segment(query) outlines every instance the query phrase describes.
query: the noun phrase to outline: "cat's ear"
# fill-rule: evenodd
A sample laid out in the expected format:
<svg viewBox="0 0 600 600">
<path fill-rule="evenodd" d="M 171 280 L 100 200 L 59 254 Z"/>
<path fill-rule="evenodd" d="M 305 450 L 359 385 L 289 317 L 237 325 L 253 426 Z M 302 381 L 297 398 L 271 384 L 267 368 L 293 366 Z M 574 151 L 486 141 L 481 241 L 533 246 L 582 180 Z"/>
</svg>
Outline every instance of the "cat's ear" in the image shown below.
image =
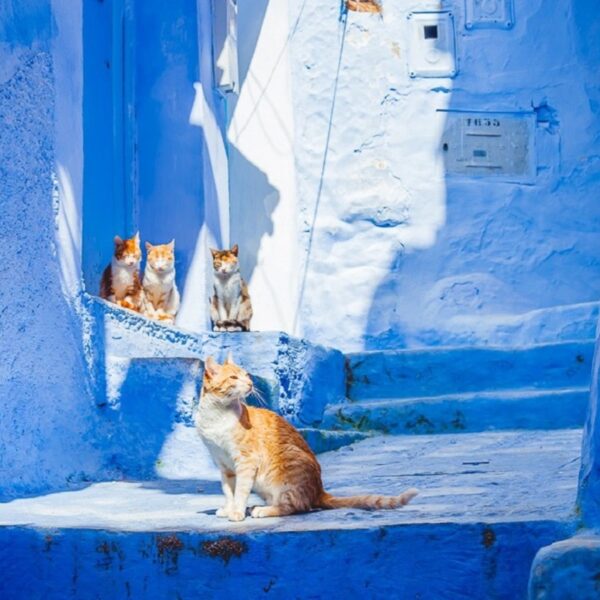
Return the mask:
<svg viewBox="0 0 600 600">
<path fill-rule="evenodd" d="M 215 376 L 218 370 L 219 365 L 213 358 L 212 356 L 208 356 L 205 362 L 204 378 L 210 379 Z"/>
<path fill-rule="evenodd" d="M 116 247 L 122 245 L 123 241 L 123 240 L 120 236 L 116 235 L 115 236 L 113 240 Z"/>
<path fill-rule="evenodd" d="M 235 364 L 233 360 L 233 356 L 231 351 L 228 352 L 225 362 L 224 363 L 224 364 L 233 365 Z"/>
<path fill-rule="evenodd" d="M 145 244 L 146 251 L 149 252 L 153 247 L 153 246 L 150 242 L 146 241 Z"/>
<path fill-rule="evenodd" d="M 173 239 L 166 245 L 172 250 L 173 250 L 175 246 L 175 240 Z"/>
<path fill-rule="evenodd" d="M 239 248 L 237 242 L 231 249 L 231 253 L 235 256 L 237 257 L 238 255 Z"/>
<path fill-rule="evenodd" d="M 219 251 L 215 249 L 211 248 L 210 247 L 210 251 L 214 259 L 216 257 Z"/>
<path fill-rule="evenodd" d="M 140 239 L 140 235 L 138 230 L 133 237 L 136 242 L 139 243 Z"/>
</svg>

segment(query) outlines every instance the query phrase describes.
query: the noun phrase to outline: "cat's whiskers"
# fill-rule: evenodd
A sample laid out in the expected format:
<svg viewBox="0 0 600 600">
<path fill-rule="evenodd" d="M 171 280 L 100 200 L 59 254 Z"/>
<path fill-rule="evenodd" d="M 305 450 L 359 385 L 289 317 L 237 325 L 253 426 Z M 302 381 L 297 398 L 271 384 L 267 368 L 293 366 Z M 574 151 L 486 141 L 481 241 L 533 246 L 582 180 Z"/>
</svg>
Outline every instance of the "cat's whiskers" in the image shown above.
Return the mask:
<svg viewBox="0 0 600 600">
<path fill-rule="evenodd" d="M 253 386 L 249 394 L 249 396 L 256 398 L 257 402 L 262 406 L 266 408 L 268 404 L 264 397 L 261 393 L 257 388 Z"/>
</svg>

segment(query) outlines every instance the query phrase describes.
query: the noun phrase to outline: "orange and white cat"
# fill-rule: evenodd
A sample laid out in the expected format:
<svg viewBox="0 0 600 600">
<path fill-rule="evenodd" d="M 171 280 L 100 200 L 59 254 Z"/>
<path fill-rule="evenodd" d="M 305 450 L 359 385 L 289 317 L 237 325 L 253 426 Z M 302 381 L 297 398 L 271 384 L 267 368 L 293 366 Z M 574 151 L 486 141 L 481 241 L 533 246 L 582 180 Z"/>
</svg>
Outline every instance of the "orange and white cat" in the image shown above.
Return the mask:
<svg viewBox="0 0 600 600">
<path fill-rule="evenodd" d="M 144 311 L 145 316 L 170 323 L 174 323 L 180 304 L 180 297 L 175 279 L 175 262 L 174 249 L 175 243 L 173 239 L 169 244 L 156 245 L 146 242 L 147 259 L 143 279 L 144 301 Z"/>
<path fill-rule="evenodd" d="M 143 302 L 143 292 L 139 274 L 142 255 L 140 245 L 139 231 L 133 237 L 125 240 L 116 235 L 114 239 L 115 250 L 111 262 L 104 270 L 101 281 L 99 296 L 123 307 L 140 312 Z"/>
<path fill-rule="evenodd" d="M 249 331 L 253 311 L 247 286 L 240 274 L 238 258 L 238 245 L 236 244 L 229 250 L 219 250 L 211 249 L 213 260 L 214 282 L 214 292 L 210 302 L 210 315 L 214 331 Z"/>
<path fill-rule="evenodd" d="M 253 507 L 250 515 L 255 518 L 283 516 L 315 509 L 353 508 L 370 509 L 390 509 L 404 506 L 417 494 L 417 490 L 410 489 L 397 496 L 366 495 L 346 497 L 335 497 L 324 491 L 319 463 L 300 433 L 284 419 L 270 410 L 247 406 L 243 401 L 253 390 L 253 384 L 247 372 L 233 363 L 230 355 L 223 365 L 219 365 L 210 357 L 206 359 L 202 393 L 196 417 L 196 427 L 221 473 L 225 504 L 215 514 L 233 521 L 244 521 L 249 494 L 254 491 L 266 502 L 266 506 Z"/>
</svg>

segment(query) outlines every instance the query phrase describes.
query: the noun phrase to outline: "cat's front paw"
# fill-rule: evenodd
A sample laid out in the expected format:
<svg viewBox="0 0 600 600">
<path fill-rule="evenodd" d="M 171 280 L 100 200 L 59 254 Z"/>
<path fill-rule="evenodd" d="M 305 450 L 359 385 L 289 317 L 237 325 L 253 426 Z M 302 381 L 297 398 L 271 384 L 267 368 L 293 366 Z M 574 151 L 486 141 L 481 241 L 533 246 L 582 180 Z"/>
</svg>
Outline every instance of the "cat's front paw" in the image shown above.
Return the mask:
<svg viewBox="0 0 600 600">
<path fill-rule="evenodd" d="M 264 518 L 268 516 L 266 513 L 266 507 L 262 506 L 256 506 L 252 508 L 251 513 L 251 517 L 254 518 Z"/>
<path fill-rule="evenodd" d="M 217 517 L 222 518 L 228 518 L 230 514 L 229 508 L 227 507 L 222 507 L 217 509 L 216 513 L 215 513 Z"/>
<path fill-rule="evenodd" d="M 239 522 L 244 520 L 246 516 L 244 511 L 233 510 L 229 512 L 228 518 L 229 520 L 235 522 Z"/>
</svg>

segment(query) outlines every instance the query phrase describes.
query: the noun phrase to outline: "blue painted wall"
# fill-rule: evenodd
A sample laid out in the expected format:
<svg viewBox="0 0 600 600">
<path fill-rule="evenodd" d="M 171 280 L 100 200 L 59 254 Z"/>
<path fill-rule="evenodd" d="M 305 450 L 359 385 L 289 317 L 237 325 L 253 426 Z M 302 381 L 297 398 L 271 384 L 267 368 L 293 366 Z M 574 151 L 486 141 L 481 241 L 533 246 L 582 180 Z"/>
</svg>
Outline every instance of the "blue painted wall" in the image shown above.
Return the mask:
<svg viewBox="0 0 600 600">
<path fill-rule="evenodd" d="M 83 270 L 86 287 L 92 294 L 98 292 L 101 273 L 110 260 L 113 250 L 113 239 L 115 235 L 130 236 L 137 225 L 131 193 L 127 193 L 131 185 L 133 170 L 130 153 L 126 155 L 125 148 L 131 148 L 132 140 L 128 138 L 126 129 L 127 99 L 125 95 L 125 68 L 130 68 L 131 62 L 125 63 L 125 56 L 131 58 L 131 26 L 125 14 L 127 0 L 107 0 L 103 2 L 83 2 L 83 104 L 82 108 L 84 137 L 83 222 Z"/>
<path fill-rule="evenodd" d="M 71 54 L 81 28 L 79 11 L 64 10 L 69 0 L 57 0 L 51 4 L 61 10 L 52 13 L 50 0 L 3 2 L 0 9 L 0 27 L 10 43 L 0 46 L 0 187 L 2 191 L 2 209 L 0 213 L 0 261 L 2 274 L 0 290 L 0 499 L 33 493 L 98 476 L 101 471 L 101 459 L 94 445 L 95 414 L 91 381 L 85 360 L 82 322 L 75 311 L 76 297 L 69 291 L 62 260 L 72 245 L 77 248 L 80 242 L 75 228 L 67 246 L 59 242 L 60 218 L 68 204 L 73 209 L 71 216 L 77 221 L 77 203 L 71 204 L 72 191 L 64 182 L 75 181 L 80 174 L 69 171 L 70 165 L 65 159 L 71 150 L 81 153 L 76 136 L 69 138 L 73 148 L 64 148 L 65 132 L 61 130 L 59 101 L 69 105 L 78 95 L 78 72 L 81 68 L 81 56 Z M 69 59 L 76 67 L 68 79 L 61 70 Z"/>
<path fill-rule="evenodd" d="M 176 240 L 177 281 L 184 294 L 188 273 L 205 220 L 204 183 L 204 143 L 202 131 L 190 121 L 195 95 L 194 84 L 200 80 L 199 20 L 196 0 L 177 0 L 166 4 L 158 1 L 110 0 L 84 4 L 84 119 L 85 141 L 84 204 L 84 253 L 83 267 L 87 290 L 97 294 L 99 278 L 112 253 L 114 234 L 129 235 L 139 229 L 143 240 L 156 244 Z"/>
<path fill-rule="evenodd" d="M 309 264 L 301 311 L 304 332 L 309 338 L 350 349 L 466 343 L 498 343 L 497 332 L 511 319 L 532 310 L 596 301 L 600 295 L 600 206 L 595 200 L 600 193 L 600 121 L 598 117 L 600 59 L 596 40 L 600 20 L 592 2 L 515 0 L 515 26 L 511 29 L 465 29 L 464 1 L 418 2 L 407 0 L 383 3 L 383 16 L 348 13 L 347 23 L 340 21 L 338 0 L 290 0 L 290 37 L 291 83 L 294 102 L 296 163 L 303 221 L 303 250 Z M 440 140 L 446 119 L 440 109 L 525 111 L 535 116 L 536 175 L 532 185 L 445 176 Z M 454 14 L 459 72 L 455 78 L 410 79 L 407 64 L 409 52 L 407 16 L 411 10 L 440 10 L 440 6 Z M 335 311 L 323 311 L 322 306 L 336 306 Z"/>
<path fill-rule="evenodd" d="M 580 479 L 579 502 L 581 509 L 584 525 L 590 528 L 600 528 L 600 327 L 596 340 L 596 346 L 592 374 L 592 382 L 589 406 L 583 441 L 581 474 Z"/>
<path fill-rule="evenodd" d="M 201 131 L 189 122 L 195 95 L 193 84 L 199 80 L 198 22 L 196 0 L 174 0 L 166 3 L 159 0 L 137 0 L 134 4 L 135 73 L 134 78 L 134 102 L 136 151 L 135 156 L 136 179 L 134 192 L 142 238 L 155 244 L 168 242 L 175 237 L 179 286 L 183 286 L 204 218 L 203 183 L 203 142 Z"/>
</svg>

